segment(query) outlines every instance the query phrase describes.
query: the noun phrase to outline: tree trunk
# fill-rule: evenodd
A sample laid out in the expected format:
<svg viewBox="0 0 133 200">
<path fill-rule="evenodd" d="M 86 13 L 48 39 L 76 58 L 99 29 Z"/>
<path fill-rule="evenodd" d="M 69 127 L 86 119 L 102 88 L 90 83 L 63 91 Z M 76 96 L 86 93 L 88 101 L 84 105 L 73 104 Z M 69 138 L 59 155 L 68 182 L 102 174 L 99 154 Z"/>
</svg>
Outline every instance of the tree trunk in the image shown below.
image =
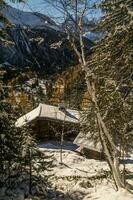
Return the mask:
<svg viewBox="0 0 133 200">
<path fill-rule="evenodd" d="M 29 194 L 32 194 L 32 162 L 31 149 L 29 149 Z"/>
<path fill-rule="evenodd" d="M 99 131 L 102 145 L 103 146 L 107 161 L 111 170 L 112 175 L 116 186 L 117 190 L 119 190 L 119 188 L 123 188 L 124 186 L 124 184 L 121 175 L 119 167 L 118 155 L 118 151 L 112 139 L 104 122 L 100 113 L 99 108 L 97 102 L 95 85 L 93 78 L 91 79 L 91 83 L 87 79 L 87 84 L 89 93 L 93 103 L 94 103 L 95 108 L 95 112 L 98 124 Z M 112 152 L 112 153 L 109 152 L 113 151 Z M 108 150 L 110 149 L 111 151 Z"/>
<path fill-rule="evenodd" d="M 61 137 L 60 146 L 61 146 L 60 151 L 60 164 L 63 164 L 63 160 L 62 155 L 63 148 L 64 134 L 65 124 L 66 114 L 65 114 L 62 127 Z"/>
<path fill-rule="evenodd" d="M 75 52 L 77 56 L 82 69 L 85 74 L 85 78 L 87 86 L 88 91 L 91 99 L 94 104 L 96 117 L 97 119 L 101 142 L 104 149 L 104 150 L 110 170 L 114 180 L 117 190 L 120 188 L 124 187 L 124 184 L 122 180 L 119 168 L 119 164 L 117 156 L 118 155 L 118 151 L 112 139 L 104 121 L 102 116 L 101 115 L 99 107 L 97 103 L 96 93 L 95 82 L 95 76 L 87 66 L 84 49 L 83 37 L 83 33 L 82 20 L 87 7 L 86 8 L 87 2 L 86 0 L 85 3 L 83 11 L 81 13 L 80 19 L 77 25 L 78 26 L 79 32 L 80 52 L 78 49 L 75 42 L 75 38 L 76 32 L 75 35 L 70 34 L 69 29 L 68 31 L 67 26 L 65 26 L 66 32 L 71 45 Z M 67 16 L 68 14 L 66 10 L 64 10 L 64 18 L 67 19 Z"/>
</svg>

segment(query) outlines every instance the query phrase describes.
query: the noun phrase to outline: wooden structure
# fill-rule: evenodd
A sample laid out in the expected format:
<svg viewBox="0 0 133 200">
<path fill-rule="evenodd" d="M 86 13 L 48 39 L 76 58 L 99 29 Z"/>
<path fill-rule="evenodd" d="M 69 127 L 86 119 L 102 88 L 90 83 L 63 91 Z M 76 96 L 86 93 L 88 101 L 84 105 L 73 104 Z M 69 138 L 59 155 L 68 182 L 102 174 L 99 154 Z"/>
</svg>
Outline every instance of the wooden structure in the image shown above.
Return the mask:
<svg viewBox="0 0 133 200">
<path fill-rule="evenodd" d="M 89 133 L 87 135 L 81 132 L 80 131 L 80 112 L 76 110 L 66 109 L 62 106 L 53 106 L 45 104 L 39 104 L 39 106 L 30 112 L 25 115 L 21 117 L 16 121 L 16 125 L 17 127 L 21 127 L 27 124 L 29 124 L 32 128 L 37 137 L 37 139 L 41 140 L 41 141 L 45 139 L 56 140 L 60 140 L 62 132 L 64 135 L 64 139 L 68 141 L 70 141 L 77 145 L 78 147 L 77 151 L 83 154 L 89 158 L 98 159 L 104 159 L 104 156 L 100 142 L 95 144 L 94 138 L 88 137 Z"/>
<path fill-rule="evenodd" d="M 65 107 L 63 106 L 58 106 L 60 107 L 43 104 L 39 104 L 39 106 L 30 112 L 23 116 L 18 119 L 15 125 L 18 127 L 22 127 L 26 124 L 32 125 L 31 126 L 37 137 L 37 138 L 41 139 L 46 138 L 51 139 L 56 137 L 57 138 L 55 139 L 60 138 L 61 133 L 64 132 L 64 136 L 68 138 L 70 139 L 68 140 L 73 140 L 74 137 L 76 137 L 79 131 L 79 121 L 80 115 L 79 111 L 69 109 L 65 109 Z"/>
<path fill-rule="evenodd" d="M 103 152 L 103 149 L 100 142 L 95 142 L 93 138 L 92 140 L 89 136 L 89 132 L 87 135 L 82 132 L 80 132 L 75 139 L 73 143 L 79 146 L 80 147 L 76 150 L 87 157 L 91 159 L 95 159 L 102 160 L 106 157 L 105 156 Z"/>
</svg>

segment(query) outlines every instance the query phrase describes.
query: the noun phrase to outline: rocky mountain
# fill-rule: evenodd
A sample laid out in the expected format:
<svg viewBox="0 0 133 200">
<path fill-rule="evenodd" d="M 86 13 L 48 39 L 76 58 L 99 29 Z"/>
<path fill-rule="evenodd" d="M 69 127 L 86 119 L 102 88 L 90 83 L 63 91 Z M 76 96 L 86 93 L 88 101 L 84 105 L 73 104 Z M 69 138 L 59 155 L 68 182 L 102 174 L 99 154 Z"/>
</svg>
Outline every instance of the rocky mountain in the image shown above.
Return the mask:
<svg viewBox="0 0 133 200">
<path fill-rule="evenodd" d="M 55 30 L 43 29 L 29 29 L 17 28 L 7 29 L 8 37 L 8 41 L 12 44 L 8 46 L 2 45 L 0 45 L 1 62 L 6 66 L 8 65 L 15 66 L 15 69 L 18 70 L 27 68 L 31 68 L 34 70 L 42 73 L 42 71 L 47 74 L 52 75 L 50 74 L 56 73 L 62 71 L 64 67 L 74 60 L 75 60 L 74 55 L 73 56 L 71 52 L 66 46 L 66 42 L 67 42 L 65 38 L 60 32 L 56 32 Z"/>
<path fill-rule="evenodd" d="M 0 13 L 2 13 L 6 19 L 7 18 L 10 22 L 10 23 L 15 25 L 15 27 L 27 28 L 27 27 L 36 29 L 41 28 L 43 29 L 47 27 L 48 29 L 48 27 L 53 29 L 58 30 L 60 29 L 53 20 L 51 20 L 48 16 L 40 14 L 41 13 L 31 12 L 25 12 L 12 7 L 6 4 L 2 4 L 4 5 L 1 5 Z"/>
<path fill-rule="evenodd" d="M 76 68 L 76 65 L 78 62 L 74 52 L 71 48 L 65 34 L 59 26 L 47 16 L 41 14 L 35 13 L 24 12 L 11 7 L 6 5 L 1 8 L 1 11 L 4 16 L 13 25 L 7 29 L 1 24 L 1 28 L 5 30 L 7 34 L 6 39 L 6 43 L 0 43 L 0 62 L 4 67 L 7 73 L 5 75 L 5 80 L 9 88 L 12 86 L 13 87 L 12 91 L 10 88 L 10 95 L 9 100 L 16 105 L 16 96 L 23 99 L 18 101 L 22 105 L 25 100 L 30 98 L 30 102 L 34 100 L 38 102 L 46 101 L 46 100 L 52 104 L 56 104 L 66 102 L 73 96 L 73 93 L 78 96 L 76 82 L 80 83 L 78 87 L 78 91 L 82 91 L 84 96 L 84 89 L 82 89 L 83 81 L 83 76 L 78 65 Z M 84 42 L 87 54 L 88 54 L 93 44 L 90 40 L 85 37 Z M 83 101 L 78 98 L 78 108 Z M 75 104 L 75 102 L 69 102 L 69 105 Z M 25 99 L 24 95 L 29 95 Z M 60 88 L 64 91 L 62 93 Z M 75 98 L 76 101 L 76 95 Z"/>
<path fill-rule="evenodd" d="M 47 16 L 37 13 L 24 12 L 11 7 L 7 5 L 3 5 L 1 11 L 5 18 L 7 18 L 12 25 L 11 28 L 6 29 L 8 42 L 12 45 L 0 45 L 1 63 L 4 63 L 7 67 L 7 63 L 11 66 L 15 66 L 16 69 L 23 69 L 29 67 L 37 71 L 45 72 L 45 74 L 51 74 L 63 71 L 66 66 L 73 65 L 76 61 L 75 55 L 69 47 L 68 42 L 66 36 L 59 26 Z M 92 42 L 85 38 L 85 43 L 88 50 L 92 46 Z"/>
</svg>

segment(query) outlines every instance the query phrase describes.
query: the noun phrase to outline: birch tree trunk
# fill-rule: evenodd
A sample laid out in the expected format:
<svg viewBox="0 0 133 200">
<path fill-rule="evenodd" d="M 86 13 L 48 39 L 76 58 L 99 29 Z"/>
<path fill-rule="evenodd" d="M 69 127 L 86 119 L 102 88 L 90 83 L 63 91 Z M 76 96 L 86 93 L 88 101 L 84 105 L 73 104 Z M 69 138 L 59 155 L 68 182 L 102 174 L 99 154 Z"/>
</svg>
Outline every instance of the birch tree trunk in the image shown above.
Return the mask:
<svg viewBox="0 0 133 200">
<path fill-rule="evenodd" d="M 61 5 L 62 5 L 64 16 L 64 20 L 65 30 L 69 41 L 72 48 L 77 56 L 78 60 L 85 75 L 85 80 L 87 85 L 87 89 L 89 93 L 91 100 L 93 103 L 95 110 L 95 114 L 99 131 L 99 135 L 101 143 L 103 147 L 109 167 L 115 183 L 117 190 L 119 190 L 119 188 L 125 187 L 124 183 L 122 179 L 119 167 L 118 155 L 118 151 L 114 143 L 109 130 L 108 129 L 104 120 L 104 116 L 102 116 L 101 111 L 100 111 L 97 99 L 97 93 L 95 85 L 95 78 L 96 80 L 95 74 L 93 74 L 87 65 L 84 49 L 83 36 L 83 18 L 85 14 L 87 8 L 88 2 L 87 0 L 81 1 L 85 4 L 82 7 L 82 11 L 81 8 L 79 13 L 78 10 L 78 2 L 79 1 L 75 0 L 74 19 L 70 11 L 67 6 L 67 1 L 65 0 L 60 0 Z M 67 19 L 71 19 L 74 24 L 75 22 L 75 26 L 74 26 L 76 31 L 72 30 L 71 29 L 67 23 Z M 79 41 L 80 45 L 80 50 L 77 46 L 77 40 Z"/>
<path fill-rule="evenodd" d="M 95 114 L 97 119 L 99 132 L 100 133 L 101 143 L 103 147 L 109 167 L 115 183 L 117 190 L 118 190 L 125 187 L 125 185 L 122 179 L 119 167 L 118 155 L 118 151 L 112 139 L 104 121 L 101 115 L 99 107 L 97 103 L 96 93 L 95 80 L 96 79 L 95 75 L 91 73 L 91 72 L 87 66 L 87 64 L 84 51 L 83 34 L 82 29 L 82 18 L 85 11 L 86 10 L 84 10 L 81 16 L 80 20 L 78 24 L 80 32 L 79 30 L 80 45 L 81 53 L 78 50 L 75 44 L 73 43 L 72 45 L 79 59 L 79 63 L 81 64 L 81 67 L 85 74 L 85 79 L 87 86 L 88 91 L 91 99 L 94 105 L 95 109 Z M 75 40 L 70 40 L 73 41 Z"/>
</svg>

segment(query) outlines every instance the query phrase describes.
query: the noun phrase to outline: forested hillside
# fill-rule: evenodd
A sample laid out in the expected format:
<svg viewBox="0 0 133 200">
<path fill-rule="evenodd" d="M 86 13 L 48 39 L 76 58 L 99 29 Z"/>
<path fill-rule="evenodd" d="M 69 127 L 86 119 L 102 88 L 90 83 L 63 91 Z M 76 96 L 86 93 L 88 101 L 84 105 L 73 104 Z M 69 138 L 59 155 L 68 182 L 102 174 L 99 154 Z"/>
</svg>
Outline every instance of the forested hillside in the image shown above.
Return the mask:
<svg viewBox="0 0 133 200">
<path fill-rule="evenodd" d="M 133 89 L 133 4 L 132 0 L 46 0 L 39 0 L 35 2 L 31 0 L 0 0 L 0 200 L 103 200 L 129 200 L 133 199 Z M 41 4 L 42 10 L 37 12 L 37 10 Z M 44 13 L 50 8 L 48 16 Z M 30 7 L 33 3 L 35 11 Z M 57 12 L 59 16 L 57 20 Z"/>
<path fill-rule="evenodd" d="M 73 90 L 70 92 L 76 94 L 72 96 L 74 96 L 79 93 L 73 88 L 80 87 L 84 87 L 84 80 L 81 70 L 79 70 L 79 66 L 76 67 L 78 61 L 75 54 L 68 41 L 67 36 L 60 26 L 56 25 L 56 23 L 49 18 L 44 15 L 40 15 L 36 13 L 31 14 L 14 9 L 6 5 L 2 5 L 2 10 L 3 16 L 9 20 L 9 23 L 13 25 L 6 30 L 3 23 L 3 30 L 5 29 L 6 33 L 6 37 L 3 41 L 0 46 L 1 64 L 5 70 L 4 79 L 9 89 L 9 93 L 10 99 L 14 99 L 14 102 L 9 102 L 13 104 L 20 100 L 16 99 L 24 95 L 31 104 L 33 105 L 36 98 L 37 102 L 53 102 L 53 104 L 57 105 L 62 102 L 65 103 L 72 107 L 82 108 L 82 96 L 75 104 L 70 95 L 68 91 Z M 91 48 L 93 44 L 88 38 L 84 38 L 84 42 L 86 47 L 86 54 L 89 54 Z M 56 88 L 63 87 L 67 88 L 66 94 L 58 93 L 58 88 L 55 95 Z M 58 79 L 62 79 L 62 83 L 58 85 Z M 35 99 L 32 99 L 32 95 L 36 93 Z M 78 88 L 79 92 L 83 89 Z M 29 20 L 25 20 L 27 16 Z M 78 81 L 81 82 L 78 86 Z M 71 100 L 71 103 L 67 103 Z M 29 87 L 30 89 L 30 95 L 29 92 Z M 75 80 L 77 81 L 75 84 Z M 80 79 L 81 74 L 81 81 Z M 56 98 L 53 100 L 51 99 Z"/>
</svg>

